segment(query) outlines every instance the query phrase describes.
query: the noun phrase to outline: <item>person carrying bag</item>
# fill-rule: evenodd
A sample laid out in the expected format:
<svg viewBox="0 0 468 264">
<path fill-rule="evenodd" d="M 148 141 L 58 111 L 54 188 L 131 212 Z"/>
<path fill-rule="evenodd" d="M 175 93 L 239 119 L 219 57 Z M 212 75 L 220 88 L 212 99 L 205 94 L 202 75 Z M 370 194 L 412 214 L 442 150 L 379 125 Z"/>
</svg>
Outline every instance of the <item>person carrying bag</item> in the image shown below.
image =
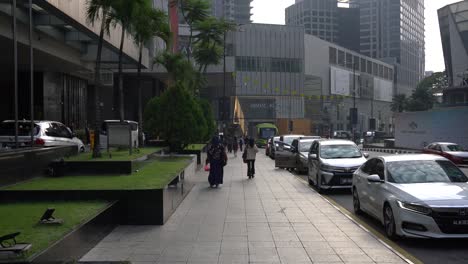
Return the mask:
<svg viewBox="0 0 468 264">
<path fill-rule="evenodd" d="M 256 154 L 258 153 L 258 149 L 255 143 L 254 139 L 249 139 L 249 141 L 247 145 L 243 154 L 243 159 L 244 163 L 247 163 L 247 175 L 249 179 L 251 179 L 255 177 L 255 164 Z"/>
</svg>

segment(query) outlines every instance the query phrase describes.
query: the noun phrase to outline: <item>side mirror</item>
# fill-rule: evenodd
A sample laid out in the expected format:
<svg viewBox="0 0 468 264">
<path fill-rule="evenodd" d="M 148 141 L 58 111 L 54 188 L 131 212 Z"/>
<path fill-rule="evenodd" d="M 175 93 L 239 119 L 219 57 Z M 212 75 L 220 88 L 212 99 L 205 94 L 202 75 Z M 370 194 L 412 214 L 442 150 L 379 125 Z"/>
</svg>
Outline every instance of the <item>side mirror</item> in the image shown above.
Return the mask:
<svg viewBox="0 0 468 264">
<path fill-rule="evenodd" d="M 317 159 L 317 155 L 312 153 L 310 153 L 308 157 L 310 158 L 308 159 L 316 160 Z"/>
<path fill-rule="evenodd" d="M 378 176 L 380 175 L 374 174 L 369 176 L 368 175 L 367 179 L 369 183 L 384 183 L 383 179 L 382 181 L 381 178 Z"/>
<path fill-rule="evenodd" d="M 369 156 L 369 153 L 364 152 L 363 155 L 366 159 L 369 158 L 370 154 Z"/>
<path fill-rule="evenodd" d="M 291 145 L 290 150 L 292 153 L 297 153 L 297 149 L 293 146 L 292 147 Z"/>
</svg>

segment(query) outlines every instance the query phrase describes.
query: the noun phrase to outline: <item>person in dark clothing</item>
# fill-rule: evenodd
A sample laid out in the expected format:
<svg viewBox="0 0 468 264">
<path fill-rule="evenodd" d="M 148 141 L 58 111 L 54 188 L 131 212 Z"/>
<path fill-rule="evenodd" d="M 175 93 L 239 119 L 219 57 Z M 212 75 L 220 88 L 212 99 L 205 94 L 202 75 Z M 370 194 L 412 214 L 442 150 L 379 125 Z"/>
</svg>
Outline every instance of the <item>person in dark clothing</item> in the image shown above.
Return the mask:
<svg viewBox="0 0 468 264">
<path fill-rule="evenodd" d="M 232 143 L 232 139 L 230 138 L 227 139 L 227 144 L 228 152 L 231 153 L 232 153 L 233 147 Z"/>
<path fill-rule="evenodd" d="M 219 184 L 223 184 L 223 175 L 224 167 L 227 163 L 227 157 L 224 146 L 220 144 L 219 138 L 216 135 L 212 140 L 209 148 L 207 153 L 207 157 L 206 164 L 210 163 L 210 170 L 208 178 L 209 183 L 211 187 L 218 187 Z"/>
<path fill-rule="evenodd" d="M 241 152 L 243 152 L 243 149 L 244 141 L 242 137 L 240 137 L 239 142 L 239 147 Z"/>
<path fill-rule="evenodd" d="M 232 141 L 233 145 L 234 157 L 237 157 L 238 147 L 238 142 L 237 137 L 234 137 L 233 142 Z"/>
<path fill-rule="evenodd" d="M 249 139 L 249 143 L 247 144 L 243 155 L 245 158 L 248 168 L 247 172 L 247 176 L 251 179 L 255 177 L 255 163 L 256 155 L 258 151 L 258 149 L 255 143 L 254 139 Z"/>
</svg>

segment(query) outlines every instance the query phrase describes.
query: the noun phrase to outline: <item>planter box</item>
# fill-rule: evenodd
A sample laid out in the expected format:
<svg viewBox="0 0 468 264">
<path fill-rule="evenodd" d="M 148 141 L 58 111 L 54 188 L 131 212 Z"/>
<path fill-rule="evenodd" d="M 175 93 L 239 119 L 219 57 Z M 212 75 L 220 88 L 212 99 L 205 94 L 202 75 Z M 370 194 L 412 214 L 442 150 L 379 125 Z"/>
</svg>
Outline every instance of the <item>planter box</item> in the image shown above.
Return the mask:
<svg viewBox="0 0 468 264">
<path fill-rule="evenodd" d="M 37 264 L 63 263 L 67 262 L 72 263 L 82 258 L 87 252 L 93 248 L 119 224 L 115 220 L 118 212 L 116 203 L 112 202 L 91 219 L 81 224 L 61 239 L 50 246 L 41 252 L 33 255 L 25 260 L 18 260 L 12 259 L 0 260 L 0 263 L 7 263 L 24 264 L 28 263 Z"/>
<path fill-rule="evenodd" d="M 193 155 L 192 161 L 187 167 L 174 177 L 172 181 L 162 189 L 122 190 L 20 190 L 0 190 L 0 201 L 39 201 L 62 200 L 70 201 L 81 200 L 100 200 L 117 201 L 116 207 L 117 209 L 116 220 L 117 224 L 130 225 L 163 225 L 176 209 L 194 185 L 193 181 L 196 169 L 195 158 Z"/>
<path fill-rule="evenodd" d="M 42 175 L 53 160 L 66 156 L 70 156 L 77 153 L 77 148 L 73 146 L 66 147 L 53 147 L 47 148 L 25 149 L 12 150 L 7 152 L 0 152 L 0 186 L 3 186 L 23 181 L 39 175 Z"/>
<path fill-rule="evenodd" d="M 206 159 L 206 151 L 194 150 L 185 150 L 180 154 L 189 154 L 196 155 L 197 157 L 197 164 L 200 165 L 204 164 Z"/>
<path fill-rule="evenodd" d="M 93 174 L 91 175 L 108 174 L 130 174 L 141 166 L 141 163 L 145 161 L 152 155 L 153 155 L 159 152 L 155 152 L 138 158 L 133 160 L 127 161 L 65 161 L 55 162 L 50 165 L 56 170 L 58 175 L 86 175 Z"/>
</svg>

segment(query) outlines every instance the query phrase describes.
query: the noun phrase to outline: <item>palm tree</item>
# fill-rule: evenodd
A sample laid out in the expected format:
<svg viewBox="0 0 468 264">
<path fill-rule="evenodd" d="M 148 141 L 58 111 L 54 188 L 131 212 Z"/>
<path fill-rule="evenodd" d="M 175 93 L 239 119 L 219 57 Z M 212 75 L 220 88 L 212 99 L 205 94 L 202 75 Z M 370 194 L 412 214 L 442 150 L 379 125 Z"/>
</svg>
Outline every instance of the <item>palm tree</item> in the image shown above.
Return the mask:
<svg viewBox="0 0 468 264">
<path fill-rule="evenodd" d="M 93 25 L 100 20 L 101 24 L 95 65 L 94 84 L 95 84 L 94 91 L 94 106 L 95 114 L 94 135 L 94 139 L 93 158 L 101 157 L 99 134 L 100 136 L 101 117 L 99 91 L 101 87 L 100 73 L 101 69 L 101 60 L 103 40 L 105 32 L 109 36 L 109 25 L 110 27 L 109 13 L 111 9 L 112 0 L 87 0 L 87 21 Z"/>
<path fill-rule="evenodd" d="M 145 8 L 140 10 L 132 23 L 132 29 L 134 40 L 139 47 L 138 72 L 137 80 L 138 92 L 138 112 L 139 134 L 139 142 L 141 146 L 143 143 L 143 120 L 142 99 L 141 76 L 141 70 L 142 54 L 143 48 L 146 44 L 149 41 L 155 37 L 158 37 L 164 41 L 166 45 L 166 48 L 169 47 L 169 43 L 171 35 L 170 29 L 167 20 L 167 15 L 163 11 L 150 8 L 150 9 Z"/>
<path fill-rule="evenodd" d="M 119 98 L 119 113 L 120 121 L 123 122 L 124 120 L 124 109 L 123 86 L 123 50 L 125 38 L 125 33 L 130 29 L 132 20 L 135 18 L 135 15 L 140 9 L 151 8 L 151 3 L 147 0 L 114 0 L 112 4 L 112 11 L 114 11 L 110 13 L 110 18 L 113 25 L 115 27 L 117 23 L 121 25 L 121 37 L 119 51 L 118 76 Z"/>
<path fill-rule="evenodd" d="M 400 112 L 400 113 L 407 109 L 408 100 L 405 94 L 398 94 L 394 96 L 391 104 L 391 108 L 392 112 Z"/>
<path fill-rule="evenodd" d="M 187 57 L 190 61 L 191 54 L 193 35 L 194 28 L 195 24 L 205 20 L 205 19 L 209 18 L 210 14 L 210 3 L 205 0 L 181 0 L 180 5 L 181 13 L 185 21 L 189 27 L 190 34 L 189 39 Z"/>
</svg>

